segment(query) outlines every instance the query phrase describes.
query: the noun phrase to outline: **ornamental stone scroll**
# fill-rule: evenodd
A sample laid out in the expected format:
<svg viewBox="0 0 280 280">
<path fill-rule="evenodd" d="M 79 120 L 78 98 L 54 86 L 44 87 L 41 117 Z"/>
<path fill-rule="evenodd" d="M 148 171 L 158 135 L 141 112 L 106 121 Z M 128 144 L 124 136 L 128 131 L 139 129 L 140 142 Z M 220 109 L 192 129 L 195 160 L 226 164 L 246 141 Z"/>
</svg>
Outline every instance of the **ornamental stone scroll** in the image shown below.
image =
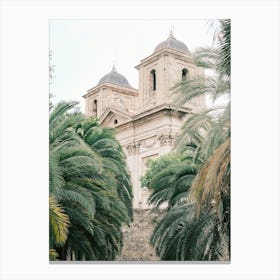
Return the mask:
<svg viewBox="0 0 280 280">
<path fill-rule="evenodd" d="M 141 142 L 139 141 L 135 142 L 134 142 L 127 145 L 126 147 L 128 155 L 137 154 L 141 151 L 140 150 Z"/>
</svg>

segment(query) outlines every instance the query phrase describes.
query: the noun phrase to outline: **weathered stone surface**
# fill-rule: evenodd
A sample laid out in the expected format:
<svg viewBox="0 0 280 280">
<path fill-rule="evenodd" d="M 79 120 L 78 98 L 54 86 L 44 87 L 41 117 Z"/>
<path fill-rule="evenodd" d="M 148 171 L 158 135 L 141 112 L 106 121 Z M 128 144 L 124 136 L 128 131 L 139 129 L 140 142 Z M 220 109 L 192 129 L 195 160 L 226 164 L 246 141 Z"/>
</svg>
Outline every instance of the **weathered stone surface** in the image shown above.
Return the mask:
<svg viewBox="0 0 280 280">
<path fill-rule="evenodd" d="M 141 210 L 135 210 L 134 213 L 134 221 L 129 227 L 125 226 L 123 229 L 124 240 L 124 244 L 123 249 L 121 255 L 117 259 L 117 261 L 159 261 L 160 259 L 156 254 L 154 249 L 150 244 L 150 238 L 156 223 L 160 218 L 163 214 L 163 210 Z"/>
</svg>

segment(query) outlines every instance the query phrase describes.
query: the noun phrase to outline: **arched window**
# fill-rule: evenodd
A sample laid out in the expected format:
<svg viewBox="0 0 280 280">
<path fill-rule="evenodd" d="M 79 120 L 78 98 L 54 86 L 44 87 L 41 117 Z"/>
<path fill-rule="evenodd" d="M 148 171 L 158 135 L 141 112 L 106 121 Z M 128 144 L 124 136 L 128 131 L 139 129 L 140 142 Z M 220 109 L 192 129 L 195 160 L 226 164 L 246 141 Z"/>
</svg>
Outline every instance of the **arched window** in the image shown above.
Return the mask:
<svg viewBox="0 0 280 280">
<path fill-rule="evenodd" d="M 97 110 L 97 101 L 95 98 L 93 101 L 92 111 L 95 113 Z"/>
<path fill-rule="evenodd" d="M 151 90 L 154 91 L 156 90 L 156 70 L 153 69 L 151 72 L 150 77 L 151 75 L 151 80 L 150 78 L 151 82 Z"/>
<path fill-rule="evenodd" d="M 183 68 L 182 71 L 182 80 L 185 80 L 187 77 L 188 70 L 185 68 Z"/>
<path fill-rule="evenodd" d="M 93 106 L 92 109 L 93 107 L 93 112 L 96 113 L 97 111 L 97 100 L 95 100 L 97 99 L 93 100 Z"/>
<path fill-rule="evenodd" d="M 118 120 L 116 118 L 114 121 L 115 126 L 117 123 L 118 125 Z"/>
</svg>

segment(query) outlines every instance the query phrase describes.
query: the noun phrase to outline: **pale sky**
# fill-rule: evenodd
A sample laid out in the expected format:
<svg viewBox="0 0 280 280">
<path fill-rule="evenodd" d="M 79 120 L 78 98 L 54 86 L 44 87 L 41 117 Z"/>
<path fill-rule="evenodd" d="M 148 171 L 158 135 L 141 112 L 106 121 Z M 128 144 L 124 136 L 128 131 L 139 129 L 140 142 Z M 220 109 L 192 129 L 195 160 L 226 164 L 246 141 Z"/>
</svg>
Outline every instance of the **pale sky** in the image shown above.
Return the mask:
<svg viewBox="0 0 280 280">
<path fill-rule="evenodd" d="M 134 67 L 139 64 L 139 61 L 152 54 L 157 44 L 167 39 L 167 38 L 172 27 L 175 38 L 182 41 L 186 44 L 190 51 L 194 51 L 198 47 L 212 46 L 213 31 L 209 30 L 210 28 L 209 19 L 190 20 L 186 19 L 138 20 L 116 20 L 110 19 L 102 20 L 84 19 L 68 20 L 63 19 L 59 20 L 50 20 L 50 49 L 52 52 L 52 64 L 55 65 L 55 76 L 51 87 L 51 91 L 54 95 L 53 101 L 55 103 L 61 100 L 76 100 L 80 102 L 81 106 L 81 111 L 84 112 L 84 101 L 82 97 L 86 91 L 96 85 L 101 78 L 111 70 L 114 62 L 118 72 L 125 76 L 134 88 L 138 88 L 138 72 Z"/>
</svg>

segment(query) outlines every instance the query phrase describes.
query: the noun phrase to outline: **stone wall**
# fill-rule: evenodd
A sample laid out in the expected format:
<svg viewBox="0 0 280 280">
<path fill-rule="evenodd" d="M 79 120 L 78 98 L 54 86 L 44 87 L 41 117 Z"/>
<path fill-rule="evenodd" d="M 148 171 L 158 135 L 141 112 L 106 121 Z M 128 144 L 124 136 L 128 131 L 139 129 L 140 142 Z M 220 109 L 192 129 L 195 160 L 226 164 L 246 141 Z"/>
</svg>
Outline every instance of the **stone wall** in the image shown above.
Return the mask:
<svg viewBox="0 0 280 280">
<path fill-rule="evenodd" d="M 123 229 L 124 240 L 124 244 L 122 252 L 120 256 L 115 260 L 120 261 L 159 261 L 160 259 L 156 254 L 154 249 L 150 244 L 150 238 L 154 228 L 157 222 L 163 215 L 163 210 L 134 210 L 134 222 L 129 226 L 131 227 L 125 226 Z"/>
</svg>

